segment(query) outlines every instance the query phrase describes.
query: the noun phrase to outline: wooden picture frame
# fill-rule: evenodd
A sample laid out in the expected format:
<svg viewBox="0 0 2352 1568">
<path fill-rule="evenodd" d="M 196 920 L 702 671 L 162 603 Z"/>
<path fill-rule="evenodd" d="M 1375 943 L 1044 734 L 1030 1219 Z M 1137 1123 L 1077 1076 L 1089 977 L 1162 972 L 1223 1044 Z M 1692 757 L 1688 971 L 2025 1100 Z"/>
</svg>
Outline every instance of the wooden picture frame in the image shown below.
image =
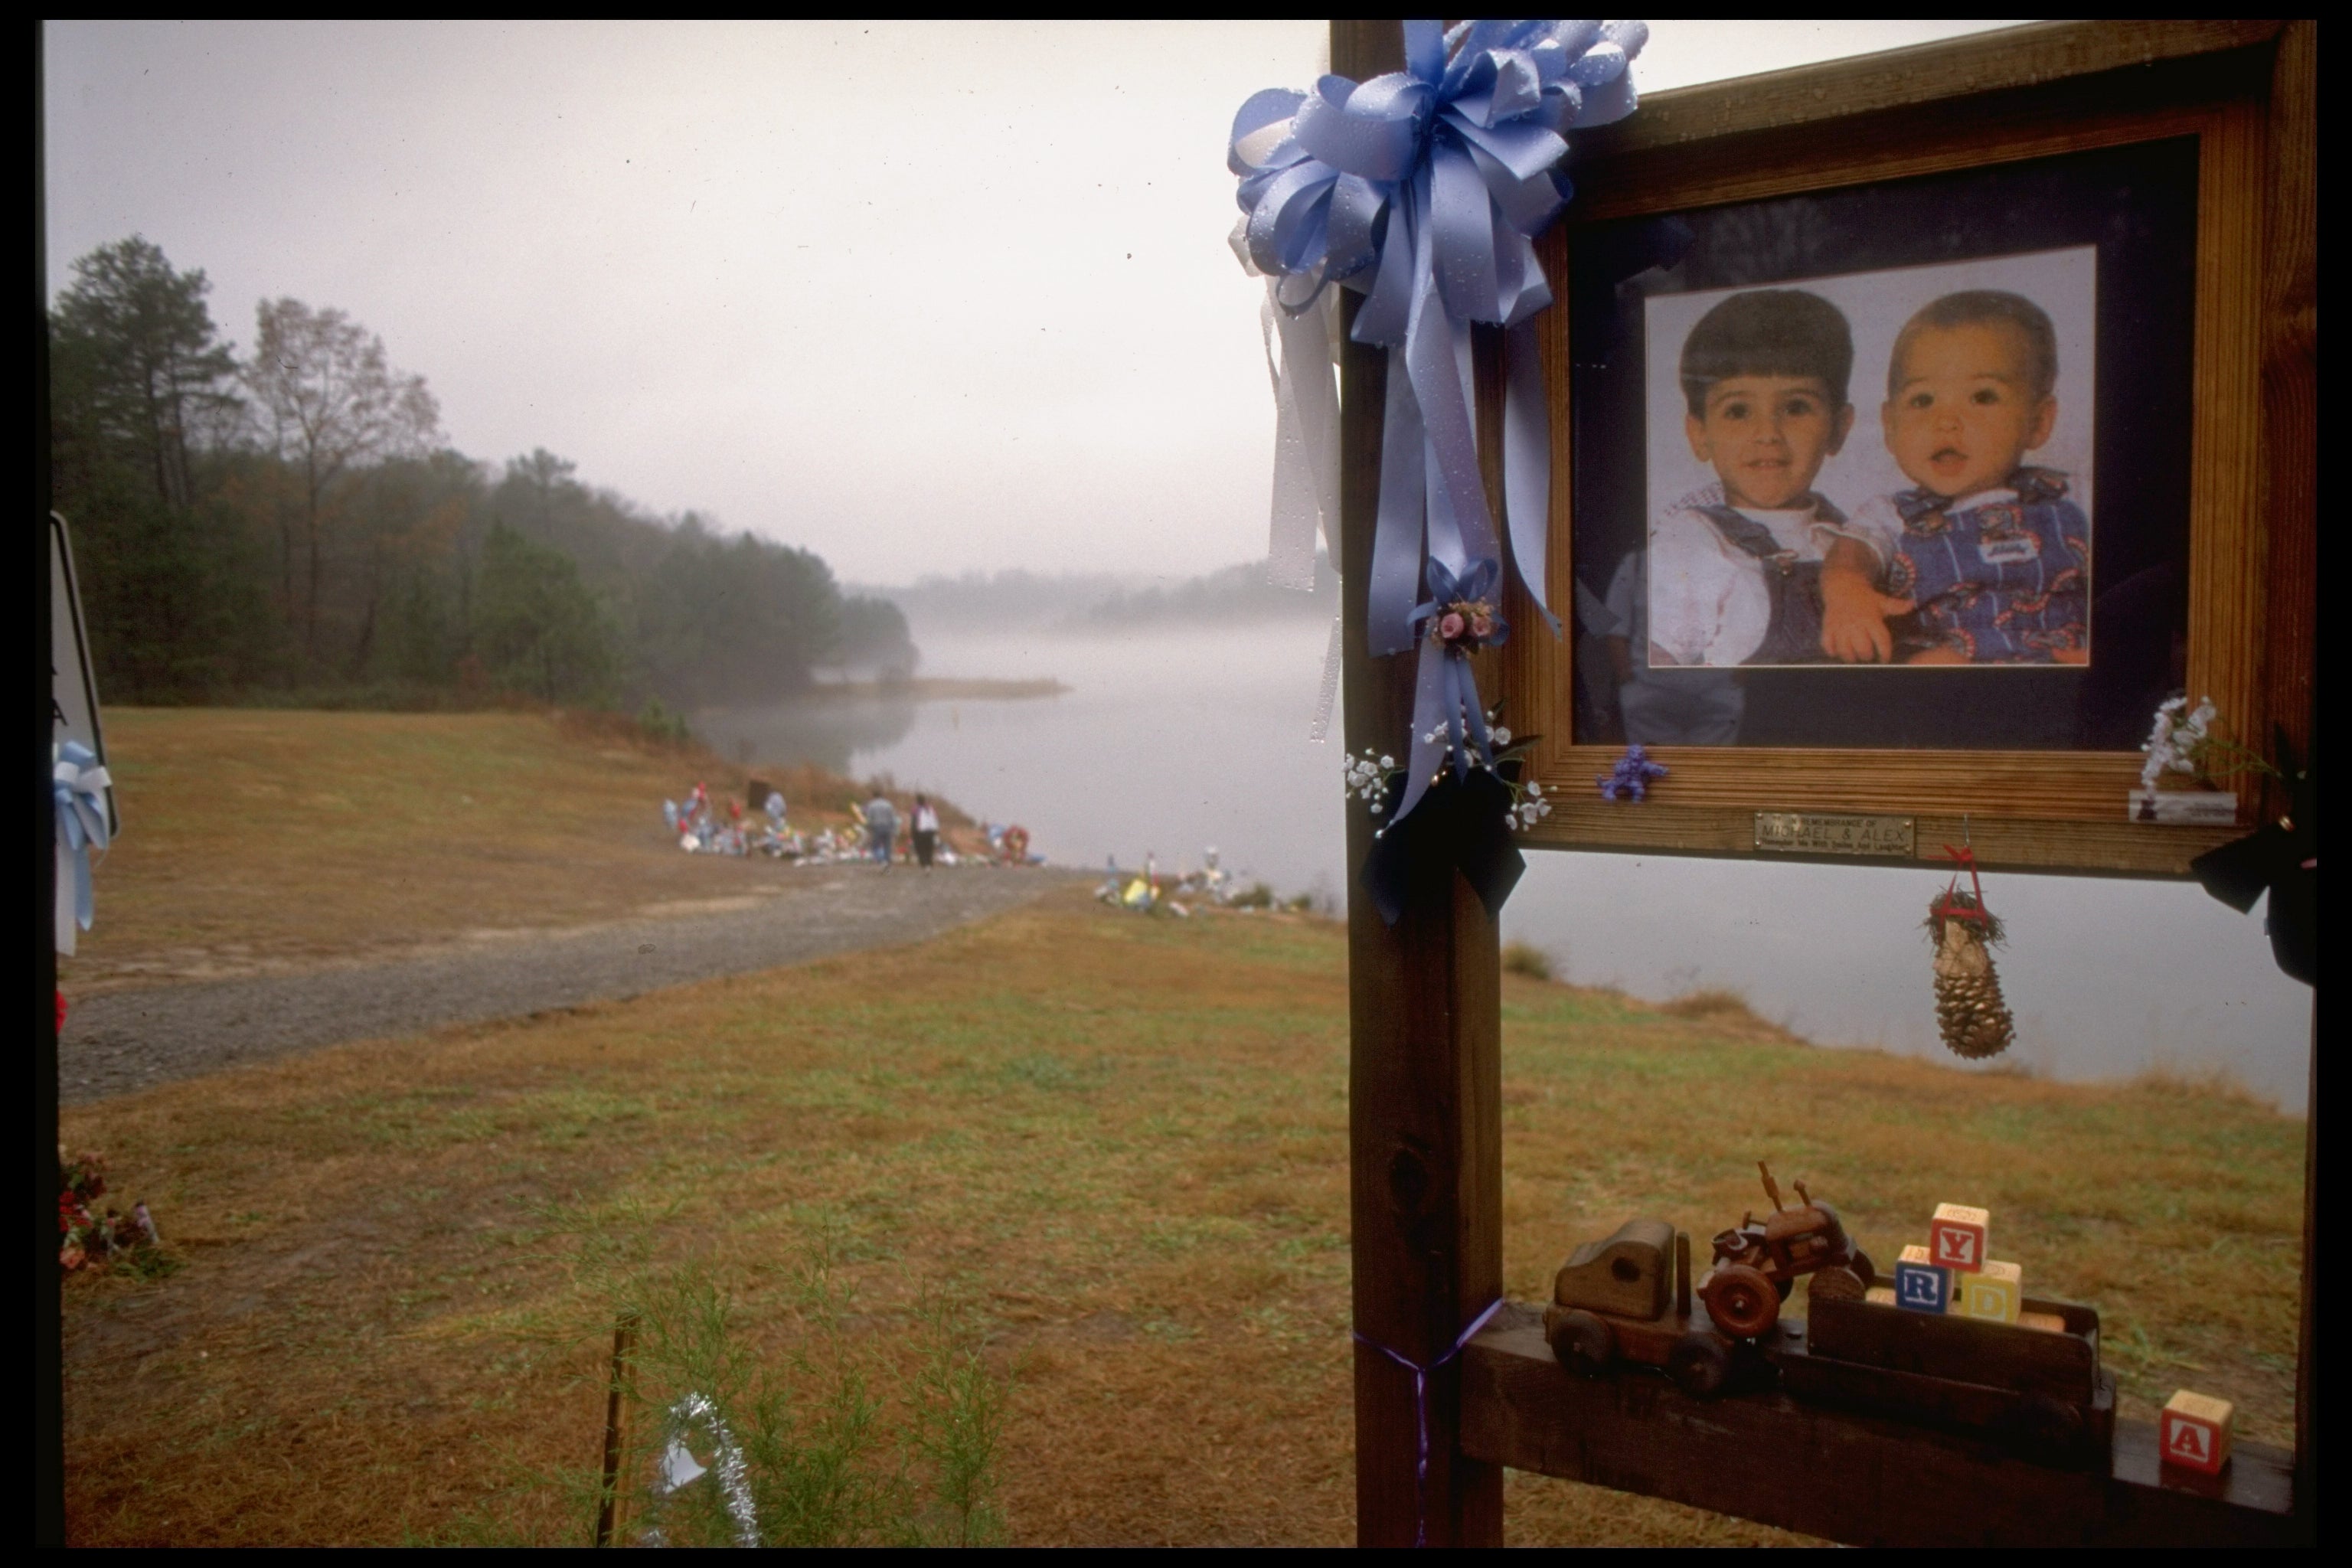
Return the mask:
<svg viewBox="0 0 2352 1568">
<path fill-rule="evenodd" d="M 2158 1467 L 2153 1426 L 2118 1421 L 2109 1467 L 2071 1471 L 2034 1465 L 1910 1423 L 1767 1395 L 1704 1403 L 1649 1376 L 1574 1378 L 1550 1354 L 1538 1308 L 1504 1300 L 1499 921 L 1457 870 L 1416 863 L 1393 922 L 1359 895 L 1349 906 L 1350 1227 L 1357 1537 L 1362 1545 L 1502 1545 L 1504 1469 L 1516 1468 L 1657 1497 L 1857 1544 L 2248 1546 L 2315 1542 L 2316 1068 L 2312 1056 L 2294 1451 L 2242 1441 L 2221 1478 L 2186 1477 Z M 2200 139 L 2190 681 L 2252 739 L 2275 724 L 2307 756 L 2315 670 L 2316 41 L 2308 21 L 2044 24 L 1654 96 L 1627 122 L 1580 137 L 1571 159 L 1580 192 L 1566 229 L 1547 238 L 1546 267 L 1571 280 L 1576 226 L 2186 135 Z M 1557 809 L 1534 837 L 1553 847 L 1727 856 L 1755 854 L 1758 811 L 1846 816 L 1853 837 L 1798 854 L 1834 861 L 1886 843 L 1867 815 L 1893 814 L 1913 852 L 1967 836 L 1988 864 L 2145 876 L 2183 874 L 2189 858 L 2245 830 L 2126 822 L 2137 753 L 1664 752 L 1672 785 L 1643 805 L 1604 805 L 1589 784 L 1617 757 L 1559 727 L 1571 655 L 1520 601 L 1510 616 L 1523 634 L 1481 664 L 1482 690 L 1507 692 L 1513 729 L 1547 734 L 1534 765 Z M 1386 353 L 1342 342 L 1341 579 L 1367 580 L 1381 480 Z M 1414 711 L 1411 661 L 1375 657 L 1363 594 L 1342 603 L 1346 741 L 1351 754 L 1391 745 Z M 1332 69 L 1360 81 L 1404 65 L 1394 21 L 1333 22 Z M 1475 377 L 1486 488 L 1500 497 L 1501 344 L 1481 330 Z M 1555 405 L 1555 540 L 1574 521 L 1570 409 Z M 1347 813 L 1351 884 L 1372 852 L 1375 817 Z M 2282 803 L 2251 784 L 2240 790 L 2241 825 Z M 1550 562 L 1551 602 L 1572 603 L 1572 557 Z M 1552 388 L 1570 386 L 1566 341 L 1547 339 Z"/>
<path fill-rule="evenodd" d="M 2230 737 L 2266 754 L 2281 731 L 2300 756 L 2309 748 L 2315 604 L 2314 264 L 2310 246 L 2280 245 L 2282 216 L 2314 177 L 2315 126 L 2272 89 L 2276 23 L 2042 24 L 1806 69 L 1659 94 L 1626 121 L 1580 136 L 1570 154 L 1577 200 L 1538 248 L 1563 301 L 1610 224 L 1852 190 L 2184 139 L 2195 145 L 2194 297 L 2185 574 L 2187 695 L 2214 700 Z M 2284 809 L 2283 795 L 2252 773 L 2235 778 L 2236 822 L 2195 826 L 2131 822 L 2126 810 L 2144 761 L 2137 748 L 2093 751 L 1652 745 L 1671 772 L 1640 805 L 1601 801 L 1594 785 L 1622 753 L 1622 739 L 1580 739 L 1575 717 L 1578 638 L 1543 636 L 1534 608 L 1516 591 L 1510 620 L 1528 631 L 1486 661 L 1514 728 L 1542 736 L 1529 763 L 1556 808 L 1527 838 L 1541 847 L 1834 860 L 1930 855 L 1966 837 L 1987 866 L 2179 878 L 2192 858 Z M 1539 318 L 1550 395 L 1554 475 L 1547 593 L 1565 616 L 1578 602 L 1578 435 L 1570 310 L 1564 302 Z M 1883 690 L 1934 674 L 1858 670 L 1831 677 Z M 1874 426 L 1873 368 L 1856 363 L 1854 400 Z"/>
</svg>

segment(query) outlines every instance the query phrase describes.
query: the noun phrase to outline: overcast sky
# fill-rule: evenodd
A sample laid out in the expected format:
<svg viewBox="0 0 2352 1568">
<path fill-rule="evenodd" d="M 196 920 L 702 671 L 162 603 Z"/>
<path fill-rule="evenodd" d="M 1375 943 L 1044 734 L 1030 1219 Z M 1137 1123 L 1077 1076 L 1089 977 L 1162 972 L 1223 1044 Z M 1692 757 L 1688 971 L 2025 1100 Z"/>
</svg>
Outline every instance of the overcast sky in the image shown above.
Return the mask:
<svg viewBox="0 0 2352 1568">
<path fill-rule="evenodd" d="M 1256 323 L 1259 294 L 1224 244 L 1236 213 L 1223 144 L 1234 108 L 1262 86 L 1307 86 L 1324 66 L 1324 25 L 51 24 L 46 31 L 47 256 L 53 290 L 91 247 L 138 232 L 212 280 L 215 321 L 241 347 L 265 297 L 341 308 L 383 338 L 395 365 L 427 377 L 457 448 L 494 462 L 542 446 L 578 463 L 581 477 L 665 514 L 688 510 L 820 552 L 847 579 L 878 583 L 1012 565 L 1185 575 L 1264 553 L 1273 416 Z M 1634 69 L 1646 92 L 2007 24 L 1664 21 Z"/>
</svg>

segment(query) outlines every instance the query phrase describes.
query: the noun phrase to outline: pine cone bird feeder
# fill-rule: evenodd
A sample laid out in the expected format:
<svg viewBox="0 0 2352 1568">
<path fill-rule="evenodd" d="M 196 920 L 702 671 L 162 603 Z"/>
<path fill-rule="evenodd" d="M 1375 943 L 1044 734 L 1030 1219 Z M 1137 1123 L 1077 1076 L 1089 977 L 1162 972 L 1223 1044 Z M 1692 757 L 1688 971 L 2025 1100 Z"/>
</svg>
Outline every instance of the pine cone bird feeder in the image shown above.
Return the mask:
<svg viewBox="0 0 2352 1568">
<path fill-rule="evenodd" d="M 1979 1060 L 2004 1051 L 2014 1041 L 2014 1022 L 2003 998 L 1990 948 L 2004 937 L 2000 922 L 1985 909 L 1972 854 L 1965 848 L 1947 851 L 1970 873 L 1972 892 L 1957 889 L 1958 870 L 1948 889 L 1931 903 L 1926 923 L 1937 946 L 1932 965 L 1938 1026 L 1944 1042 L 1957 1056 Z"/>
</svg>

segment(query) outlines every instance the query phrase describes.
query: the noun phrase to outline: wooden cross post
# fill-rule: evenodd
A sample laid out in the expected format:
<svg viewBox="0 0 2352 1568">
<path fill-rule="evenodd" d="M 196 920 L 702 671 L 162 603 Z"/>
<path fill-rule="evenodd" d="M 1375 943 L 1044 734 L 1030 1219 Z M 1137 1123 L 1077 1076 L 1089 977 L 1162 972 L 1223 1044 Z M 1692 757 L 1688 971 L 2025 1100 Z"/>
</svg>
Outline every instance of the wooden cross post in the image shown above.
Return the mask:
<svg viewBox="0 0 2352 1568">
<path fill-rule="evenodd" d="M 1365 1546 L 1499 1546 L 1502 1542 L 1502 1470 L 1460 1453 L 1460 1358 L 1427 1372 L 1419 1399 L 1414 1371 L 1445 1358 L 1464 1328 L 1501 1293 L 1499 942 L 1496 925 L 1463 877 L 1448 865 L 1421 875 L 1395 927 L 1354 889 L 1379 820 L 1352 804 L 1349 814 L 1350 1054 L 1349 1094 L 1358 1542 Z M 1344 585 L 1345 731 L 1349 752 L 1402 753 L 1412 714 L 1412 659 L 1369 654 L 1366 597 L 1381 465 L 1386 352 L 1347 342 L 1342 363 L 1341 580 Z M 1403 68 L 1401 28 L 1391 21 L 1332 21 L 1331 70 L 1359 80 Z M 1481 415 L 1486 405 L 1490 354 L 1481 354 Z M 1344 319 L 1351 324 L 1358 296 L 1346 294 Z"/>
</svg>

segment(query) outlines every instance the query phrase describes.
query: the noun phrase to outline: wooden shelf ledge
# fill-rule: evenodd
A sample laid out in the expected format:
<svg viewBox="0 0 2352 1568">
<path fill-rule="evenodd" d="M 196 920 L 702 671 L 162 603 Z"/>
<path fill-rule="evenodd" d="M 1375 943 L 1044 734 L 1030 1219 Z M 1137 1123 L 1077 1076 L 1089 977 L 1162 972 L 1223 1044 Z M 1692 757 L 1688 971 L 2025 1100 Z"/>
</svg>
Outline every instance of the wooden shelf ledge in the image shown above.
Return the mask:
<svg viewBox="0 0 2352 1568">
<path fill-rule="evenodd" d="M 1657 1374 L 1631 1368 L 1598 1381 L 1572 1377 L 1555 1360 L 1542 1334 L 1540 1308 L 1510 1302 L 1462 1357 L 1462 1451 L 1472 1459 L 1664 1499 L 1832 1540 L 1863 1545 L 2310 1545 L 2316 1539 L 2311 1515 L 2294 1511 L 2291 1453 L 2242 1439 L 2223 1477 L 2210 1479 L 2160 1470 L 2152 1425 L 2118 1421 L 2111 1474 L 2070 1473 L 2026 1464 L 1979 1440 L 1895 1421 L 1805 1405 L 1779 1393 L 1693 1401 Z"/>
</svg>

